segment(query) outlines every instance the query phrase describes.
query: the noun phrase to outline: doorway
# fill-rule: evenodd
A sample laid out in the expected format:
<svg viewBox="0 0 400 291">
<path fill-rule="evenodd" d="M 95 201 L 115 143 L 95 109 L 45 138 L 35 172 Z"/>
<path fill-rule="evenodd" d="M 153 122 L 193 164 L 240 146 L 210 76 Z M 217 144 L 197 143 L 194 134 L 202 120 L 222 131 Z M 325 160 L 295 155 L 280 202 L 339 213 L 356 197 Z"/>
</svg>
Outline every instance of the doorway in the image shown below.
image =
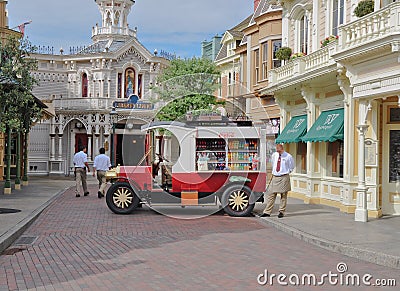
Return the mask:
<svg viewBox="0 0 400 291">
<path fill-rule="evenodd" d="M 136 166 L 140 161 L 143 157 L 145 153 L 145 134 L 132 134 L 134 135 L 126 134 L 117 134 L 116 151 L 116 164 L 127 166 Z M 145 165 L 142 162 L 141 165 Z"/>
<path fill-rule="evenodd" d="M 383 214 L 394 215 L 400 215 L 400 124 L 391 124 L 386 126 L 386 130 L 384 130 L 384 141 L 383 160 L 382 183 L 382 210 Z"/>
</svg>

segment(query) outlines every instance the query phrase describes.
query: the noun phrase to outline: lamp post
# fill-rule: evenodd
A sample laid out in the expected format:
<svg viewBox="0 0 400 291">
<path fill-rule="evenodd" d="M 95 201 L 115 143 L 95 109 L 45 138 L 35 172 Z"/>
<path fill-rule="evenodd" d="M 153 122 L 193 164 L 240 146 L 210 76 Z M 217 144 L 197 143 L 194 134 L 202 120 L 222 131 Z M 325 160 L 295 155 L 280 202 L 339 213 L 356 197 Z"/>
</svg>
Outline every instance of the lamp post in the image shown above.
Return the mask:
<svg viewBox="0 0 400 291">
<path fill-rule="evenodd" d="M 114 167 L 114 146 L 115 128 L 115 122 L 117 117 L 117 113 L 114 106 L 112 109 L 110 113 L 110 117 L 112 124 L 112 133 L 111 137 L 110 154 L 110 158 L 112 167 Z"/>
</svg>

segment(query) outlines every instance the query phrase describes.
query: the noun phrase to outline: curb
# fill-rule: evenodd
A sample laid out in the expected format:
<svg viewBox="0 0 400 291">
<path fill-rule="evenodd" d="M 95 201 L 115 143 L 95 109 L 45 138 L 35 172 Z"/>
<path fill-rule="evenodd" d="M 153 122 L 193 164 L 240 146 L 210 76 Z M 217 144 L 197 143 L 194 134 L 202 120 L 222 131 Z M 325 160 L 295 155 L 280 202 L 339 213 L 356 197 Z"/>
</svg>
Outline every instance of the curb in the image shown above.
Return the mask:
<svg viewBox="0 0 400 291">
<path fill-rule="evenodd" d="M 338 253 L 361 260 L 392 268 L 396 269 L 400 269 L 400 257 L 377 252 L 365 249 L 358 248 L 345 244 L 325 239 L 302 231 L 296 228 L 287 225 L 272 218 L 262 218 L 255 216 L 261 223 L 269 225 L 298 239 L 311 244 L 322 248 L 328 250 Z"/>
<path fill-rule="evenodd" d="M 55 200 L 71 187 L 62 189 L 58 192 L 48 200 L 26 217 L 16 224 L 16 225 L 0 236 L 0 254 L 10 246 L 18 237 L 22 235 L 25 230 L 30 226 L 41 213 L 44 210 Z"/>
</svg>

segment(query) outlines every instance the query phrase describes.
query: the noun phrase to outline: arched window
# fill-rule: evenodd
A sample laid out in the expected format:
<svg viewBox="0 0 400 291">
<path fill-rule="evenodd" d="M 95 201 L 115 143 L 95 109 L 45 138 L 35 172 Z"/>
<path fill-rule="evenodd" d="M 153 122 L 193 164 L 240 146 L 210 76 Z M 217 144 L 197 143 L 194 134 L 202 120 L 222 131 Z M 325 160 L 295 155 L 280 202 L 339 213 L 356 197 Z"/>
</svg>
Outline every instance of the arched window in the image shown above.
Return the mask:
<svg viewBox="0 0 400 291">
<path fill-rule="evenodd" d="M 300 20 L 299 35 L 300 33 L 299 38 L 300 52 L 307 54 L 308 52 L 308 47 L 309 39 L 308 41 L 309 36 L 308 18 L 306 15 L 303 15 Z"/>
<path fill-rule="evenodd" d="M 132 68 L 127 68 L 125 72 L 125 98 L 129 98 L 131 95 L 135 94 L 135 70 Z"/>
<path fill-rule="evenodd" d="M 87 74 L 85 73 L 83 73 L 82 78 L 82 97 L 88 97 L 88 81 Z"/>
<path fill-rule="evenodd" d="M 120 13 L 118 10 L 116 13 L 115 11 L 114 20 L 114 26 L 118 26 L 119 25 Z"/>
</svg>

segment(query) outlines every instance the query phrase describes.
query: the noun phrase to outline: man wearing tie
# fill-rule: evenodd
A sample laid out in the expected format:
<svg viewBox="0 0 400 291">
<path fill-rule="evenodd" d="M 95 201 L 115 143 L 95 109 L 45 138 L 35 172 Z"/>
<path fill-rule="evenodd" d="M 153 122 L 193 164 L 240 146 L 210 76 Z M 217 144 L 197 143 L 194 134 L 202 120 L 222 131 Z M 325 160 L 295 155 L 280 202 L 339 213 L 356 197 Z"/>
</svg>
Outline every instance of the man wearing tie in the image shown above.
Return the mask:
<svg viewBox="0 0 400 291">
<path fill-rule="evenodd" d="M 285 152 L 282 144 L 276 144 L 276 152 L 272 154 L 271 158 L 272 162 L 272 179 L 270 184 L 268 187 L 268 191 L 267 204 L 262 215 L 259 217 L 270 217 L 276 198 L 277 194 L 280 194 L 280 204 L 278 218 L 283 218 L 286 209 L 287 199 L 287 192 L 291 190 L 290 176 L 288 175 L 294 170 L 294 159 L 289 153 Z"/>
</svg>

